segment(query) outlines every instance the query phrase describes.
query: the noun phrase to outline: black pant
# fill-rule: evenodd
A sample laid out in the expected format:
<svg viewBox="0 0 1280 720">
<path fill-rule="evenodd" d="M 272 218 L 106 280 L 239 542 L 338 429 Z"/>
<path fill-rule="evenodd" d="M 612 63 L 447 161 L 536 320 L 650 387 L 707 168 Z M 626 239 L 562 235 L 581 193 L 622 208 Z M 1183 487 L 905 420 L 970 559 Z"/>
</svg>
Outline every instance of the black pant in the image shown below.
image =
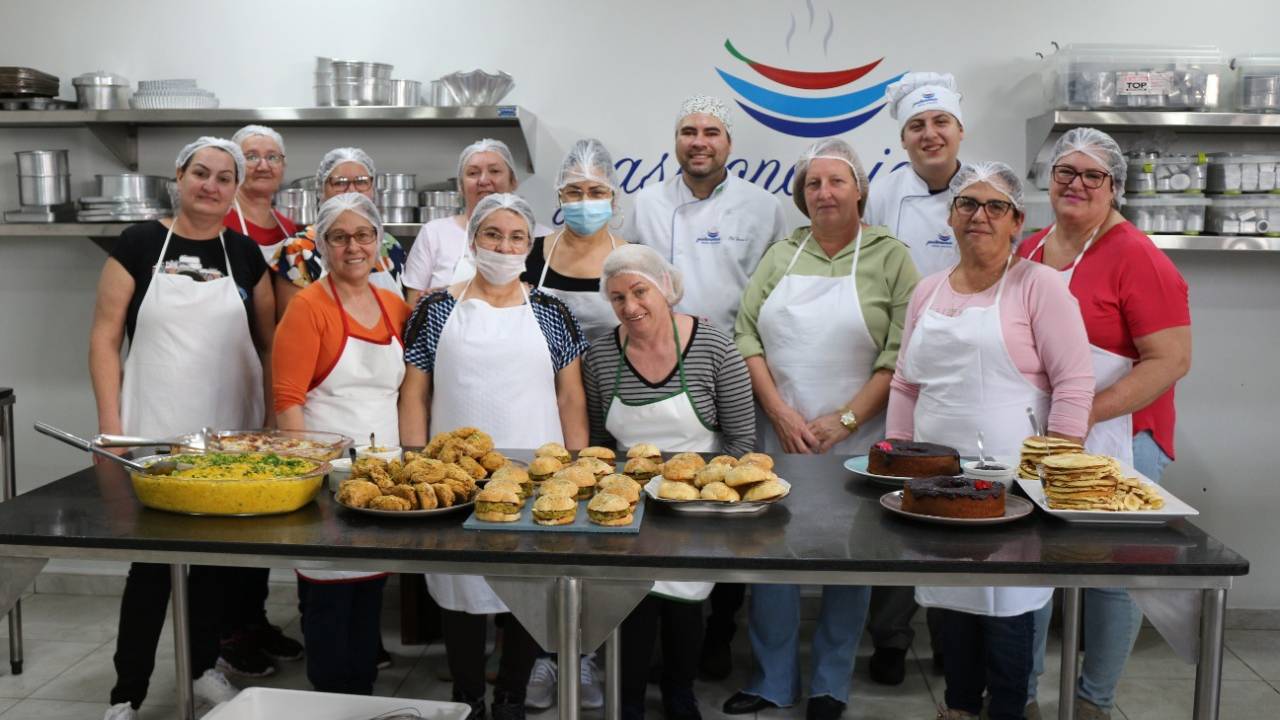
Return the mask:
<svg viewBox="0 0 1280 720">
<path fill-rule="evenodd" d="M 371 696 L 377 675 L 377 655 L 380 639 L 380 615 L 385 577 L 341 582 L 315 582 L 299 577 L 298 590 L 306 652 L 307 677 L 317 691 Z"/>
<path fill-rule="evenodd" d="M 942 635 L 946 682 L 945 699 L 948 707 L 977 715 L 981 711 L 984 688 L 990 695 L 988 715 L 991 720 L 1023 720 L 1027 701 L 1028 681 L 1033 669 L 1033 645 L 1034 629 L 1033 612 L 1010 617 L 994 617 L 942 609 Z"/>
<path fill-rule="evenodd" d="M 462 701 L 484 700 L 485 692 L 485 658 L 484 654 L 487 616 L 468 613 L 441 608 L 444 640 L 451 674 L 455 699 Z M 537 643 L 514 616 L 504 613 L 502 627 L 502 645 L 495 696 L 505 695 L 505 702 L 523 703 L 529 678 L 540 649 Z"/>
<path fill-rule="evenodd" d="M 626 617 L 621 626 L 621 703 L 625 706 L 643 706 L 654 641 L 660 630 L 662 645 L 662 671 L 661 686 L 664 693 L 671 690 L 691 692 L 696 675 L 703 634 L 703 620 L 701 603 L 681 602 L 650 594 Z"/>
<path fill-rule="evenodd" d="M 736 631 L 735 616 L 744 604 L 746 585 L 739 583 L 716 583 L 709 598 L 710 612 L 706 620 L 706 638 L 708 642 L 730 643 Z"/>
<path fill-rule="evenodd" d="M 221 569 L 224 582 L 224 602 L 222 632 L 224 638 L 248 628 L 267 625 L 265 605 L 269 592 L 268 581 L 270 572 L 269 568 L 248 568 L 229 567 Z"/>
<path fill-rule="evenodd" d="M 130 567 L 121 604 L 116 651 L 113 658 L 117 680 L 109 695 L 111 705 L 128 702 L 136 709 L 140 707 L 146 696 L 161 632 L 167 613 L 171 588 L 170 565 L 135 563 Z M 219 626 L 222 591 L 221 568 L 191 565 L 188 576 L 188 610 L 190 659 L 193 678 L 197 679 L 215 665 L 219 652 Z"/>
</svg>

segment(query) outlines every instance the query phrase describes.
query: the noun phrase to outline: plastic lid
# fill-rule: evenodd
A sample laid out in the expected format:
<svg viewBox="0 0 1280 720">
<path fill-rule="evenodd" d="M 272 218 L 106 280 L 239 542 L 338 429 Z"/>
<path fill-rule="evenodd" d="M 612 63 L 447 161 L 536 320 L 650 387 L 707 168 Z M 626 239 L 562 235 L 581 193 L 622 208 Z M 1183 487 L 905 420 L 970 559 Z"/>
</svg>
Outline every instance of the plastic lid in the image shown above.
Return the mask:
<svg viewBox="0 0 1280 720">
<path fill-rule="evenodd" d="M 1070 43 L 1062 47 L 1059 53 L 1083 59 L 1098 59 L 1113 58 L 1129 60 L 1156 59 L 1186 63 L 1225 63 L 1226 59 L 1219 47 L 1212 45 L 1165 45 L 1082 43 Z"/>
<path fill-rule="evenodd" d="M 1244 196 L 1214 197 L 1211 202 L 1213 207 L 1247 208 L 1260 206 L 1275 207 L 1280 207 L 1280 195 L 1263 194 L 1252 194 Z"/>
<path fill-rule="evenodd" d="M 1266 52 L 1258 52 L 1243 54 L 1232 58 L 1231 63 L 1232 67 L 1240 69 L 1252 66 L 1269 66 L 1277 71 L 1280 71 L 1280 51 L 1270 51 Z"/>
<path fill-rule="evenodd" d="M 1145 206 L 1207 206 L 1211 203 L 1206 197 L 1198 195 L 1127 195 L 1123 198 L 1122 205 Z"/>
<path fill-rule="evenodd" d="M 1209 153 L 1208 156 L 1210 162 L 1217 164 L 1246 163 L 1280 163 L 1280 154 L 1252 154 L 1225 152 Z"/>
</svg>

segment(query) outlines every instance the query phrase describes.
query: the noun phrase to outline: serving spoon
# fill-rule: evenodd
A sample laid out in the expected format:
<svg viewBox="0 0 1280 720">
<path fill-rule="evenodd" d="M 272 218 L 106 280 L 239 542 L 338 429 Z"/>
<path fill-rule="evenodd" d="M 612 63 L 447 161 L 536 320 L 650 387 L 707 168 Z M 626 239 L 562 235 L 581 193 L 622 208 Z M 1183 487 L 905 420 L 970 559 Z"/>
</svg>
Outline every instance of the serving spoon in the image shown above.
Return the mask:
<svg viewBox="0 0 1280 720">
<path fill-rule="evenodd" d="M 134 461 L 112 453 L 100 447 L 89 441 L 42 422 L 36 422 L 34 427 L 37 431 L 74 447 L 109 459 L 123 465 L 133 471 L 151 475 L 171 475 L 181 469 L 180 465 L 175 461 L 169 460 L 159 461 L 150 465 L 143 465 Z"/>
</svg>

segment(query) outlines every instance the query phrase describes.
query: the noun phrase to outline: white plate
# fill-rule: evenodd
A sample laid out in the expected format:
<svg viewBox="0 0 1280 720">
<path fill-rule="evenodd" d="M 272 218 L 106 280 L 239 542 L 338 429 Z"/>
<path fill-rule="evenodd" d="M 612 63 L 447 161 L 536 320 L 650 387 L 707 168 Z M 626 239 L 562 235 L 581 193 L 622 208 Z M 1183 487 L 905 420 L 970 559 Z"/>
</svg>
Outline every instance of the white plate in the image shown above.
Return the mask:
<svg viewBox="0 0 1280 720">
<path fill-rule="evenodd" d="M 880 503 L 886 510 L 905 517 L 938 524 L 953 525 L 992 525 L 1013 522 L 1030 514 L 1033 508 L 1032 504 L 1023 498 L 1009 495 L 1006 491 L 1006 501 L 1005 514 L 999 517 L 989 518 L 954 518 L 916 513 L 903 510 L 901 506 L 903 491 L 899 490 L 884 494 L 880 499 Z"/>
<path fill-rule="evenodd" d="M 901 488 L 907 477 L 893 476 L 888 476 L 871 473 L 867 470 L 869 459 L 866 454 L 852 457 L 845 461 L 844 467 L 848 470 L 869 480 L 875 484 L 893 488 Z M 961 458 L 962 463 L 966 458 Z"/>
<path fill-rule="evenodd" d="M 725 515 L 754 514 L 762 512 L 771 505 L 780 501 L 790 494 L 791 484 L 779 477 L 779 482 L 785 487 L 786 493 L 780 497 L 769 501 L 744 501 L 735 503 L 722 501 L 696 500 L 681 501 L 665 499 L 658 496 L 658 490 L 664 479 L 660 474 L 652 478 L 644 485 L 644 489 L 650 500 L 679 512 L 706 515 Z"/>
<path fill-rule="evenodd" d="M 1119 525 L 1162 525 L 1176 518 L 1198 516 L 1198 511 L 1173 495 L 1168 489 L 1152 483 L 1145 477 L 1130 468 L 1123 468 L 1126 476 L 1136 476 L 1143 482 L 1153 485 L 1165 501 L 1164 507 L 1158 510 L 1122 511 L 1087 510 L 1065 510 L 1049 508 L 1046 502 L 1041 482 L 1037 480 L 1029 480 L 1019 477 L 1017 482 L 1027 496 L 1042 510 L 1051 515 L 1073 523 Z"/>
</svg>

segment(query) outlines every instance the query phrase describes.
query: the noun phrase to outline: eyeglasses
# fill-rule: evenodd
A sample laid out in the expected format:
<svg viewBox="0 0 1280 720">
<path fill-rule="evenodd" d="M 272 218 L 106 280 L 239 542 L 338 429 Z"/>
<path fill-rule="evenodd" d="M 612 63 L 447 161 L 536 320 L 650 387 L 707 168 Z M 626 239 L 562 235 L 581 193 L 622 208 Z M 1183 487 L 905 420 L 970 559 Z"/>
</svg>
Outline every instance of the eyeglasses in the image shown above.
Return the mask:
<svg viewBox="0 0 1280 720">
<path fill-rule="evenodd" d="M 504 242 L 508 242 L 513 249 L 522 250 L 528 247 L 530 241 L 528 235 L 518 231 L 506 236 L 496 229 L 484 229 L 479 232 L 476 238 L 477 244 L 489 250 L 497 250 Z"/>
<path fill-rule="evenodd" d="M 953 201 L 953 207 L 959 215 L 968 216 L 975 215 L 979 208 L 985 208 L 987 216 L 990 220 L 995 220 L 1004 216 L 1015 207 L 1013 203 L 1007 201 L 995 199 L 982 202 L 968 196 L 958 196 Z"/>
<path fill-rule="evenodd" d="M 580 202 L 585 199 L 594 200 L 607 200 L 612 199 L 613 193 L 608 187 L 600 186 L 591 186 L 585 194 L 582 189 L 574 186 L 569 186 L 562 189 L 559 194 L 560 198 L 562 202 Z"/>
<path fill-rule="evenodd" d="M 255 152 L 245 154 L 246 165 L 257 165 L 260 161 L 265 160 L 270 166 L 278 166 L 282 164 L 285 158 L 284 154 L 271 153 L 264 155 L 260 155 Z"/>
<path fill-rule="evenodd" d="M 373 186 L 374 177 L 363 175 L 352 178 L 344 177 L 331 177 L 326 180 L 329 187 L 336 188 L 346 191 L 352 186 L 361 191 L 367 190 Z"/>
<path fill-rule="evenodd" d="M 325 240 L 331 247 L 338 248 L 344 248 L 349 246 L 353 242 L 361 246 L 369 246 L 377 240 L 376 232 L 370 228 L 359 230 L 352 234 L 341 232 L 336 232 L 326 233 Z"/>
<path fill-rule="evenodd" d="M 1055 165 L 1052 169 L 1053 180 L 1057 183 L 1064 186 L 1070 185 L 1079 176 L 1085 188 L 1090 189 L 1099 189 L 1106 180 L 1112 177 L 1109 173 L 1100 170 L 1092 169 L 1081 171 L 1066 165 Z"/>
</svg>

